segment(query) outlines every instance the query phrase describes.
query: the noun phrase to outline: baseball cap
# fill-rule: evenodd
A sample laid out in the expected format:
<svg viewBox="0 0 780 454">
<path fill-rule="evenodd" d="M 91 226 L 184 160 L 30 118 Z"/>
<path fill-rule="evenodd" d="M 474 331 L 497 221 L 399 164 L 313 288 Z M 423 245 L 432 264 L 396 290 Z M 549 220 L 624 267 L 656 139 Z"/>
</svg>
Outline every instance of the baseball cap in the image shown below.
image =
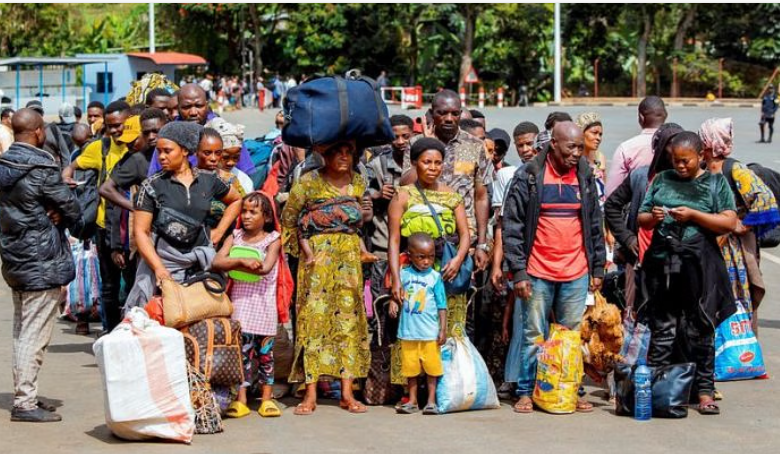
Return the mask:
<svg viewBox="0 0 780 454">
<path fill-rule="evenodd" d="M 60 107 L 58 113 L 60 117 L 62 122 L 66 124 L 72 124 L 76 122 L 75 110 L 73 106 L 65 101 Z"/>
<path fill-rule="evenodd" d="M 34 110 L 38 112 L 39 114 L 44 115 L 44 110 L 42 104 L 39 100 L 31 100 L 26 104 L 26 108 L 29 108 Z"/>
<path fill-rule="evenodd" d="M 133 142 L 139 137 L 141 133 L 140 116 L 136 115 L 130 117 L 124 122 L 122 135 L 116 140 L 118 142 L 128 144 Z"/>
</svg>

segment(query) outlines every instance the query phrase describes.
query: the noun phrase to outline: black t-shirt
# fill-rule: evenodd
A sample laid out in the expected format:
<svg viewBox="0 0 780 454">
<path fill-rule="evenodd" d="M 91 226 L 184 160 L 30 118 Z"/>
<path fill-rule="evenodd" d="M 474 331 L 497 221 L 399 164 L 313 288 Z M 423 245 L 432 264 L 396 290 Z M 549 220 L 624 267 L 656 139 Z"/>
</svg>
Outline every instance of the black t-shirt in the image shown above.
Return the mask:
<svg viewBox="0 0 780 454">
<path fill-rule="evenodd" d="M 121 190 L 129 190 L 132 186 L 139 185 L 146 179 L 154 149 L 143 152 L 128 153 L 118 162 L 114 168 L 110 177 Z"/>
<path fill-rule="evenodd" d="M 213 172 L 193 167 L 192 170 L 194 179 L 189 189 L 173 177 L 171 173 L 163 171 L 151 176 L 142 183 L 136 199 L 136 210 L 152 213 L 155 220 L 158 215 L 158 205 L 174 210 L 187 216 L 205 226 L 205 221 L 210 212 L 212 199 L 221 200 L 230 192 L 230 186 L 224 182 Z"/>
</svg>

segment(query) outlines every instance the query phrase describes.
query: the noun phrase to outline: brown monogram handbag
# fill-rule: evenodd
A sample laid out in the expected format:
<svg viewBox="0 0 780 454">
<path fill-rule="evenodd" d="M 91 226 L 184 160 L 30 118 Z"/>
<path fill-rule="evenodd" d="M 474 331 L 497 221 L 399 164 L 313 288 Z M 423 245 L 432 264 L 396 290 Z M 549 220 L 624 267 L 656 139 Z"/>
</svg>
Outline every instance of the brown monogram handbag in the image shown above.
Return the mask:
<svg viewBox="0 0 780 454">
<path fill-rule="evenodd" d="M 212 386 L 225 386 L 240 385 L 244 380 L 241 347 L 241 327 L 238 321 L 225 318 L 210 318 L 180 329 L 184 337 L 185 349 L 188 361 L 195 369 L 203 374 Z"/>
<path fill-rule="evenodd" d="M 225 291 L 224 279 L 220 275 L 212 273 L 202 273 L 180 284 L 172 279 L 163 279 L 160 284 L 163 300 L 163 313 L 165 325 L 169 327 L 178 328 L 206 319 L 216 317 L 229 317 L 233 311 L 233 307 Z"/>
</svg>

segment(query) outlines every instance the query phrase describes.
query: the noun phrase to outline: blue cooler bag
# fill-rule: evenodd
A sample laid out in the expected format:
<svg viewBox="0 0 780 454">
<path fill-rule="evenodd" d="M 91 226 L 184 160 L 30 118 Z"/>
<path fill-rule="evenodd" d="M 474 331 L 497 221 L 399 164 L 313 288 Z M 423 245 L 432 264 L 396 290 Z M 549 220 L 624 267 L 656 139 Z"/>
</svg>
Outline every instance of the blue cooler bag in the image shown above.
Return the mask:
<svg viewBox="0 0 780 454">
<path fill-rule="evenodd" d="M 718 327 L 715 334 L 715 380 L 720 381 L 751 379 L 760 377 L 766 373 L 761 347 L 753 332 L 750 317 L 738 302 L 738 311 L 722 322 Z"/>
<path fill-rule="evenodd" d="M 297 147 L 309 148 L 315 145 L 331 144 L 343 140 L 356 140 L 358 147 L 362 148 L 390 143 L 394 138 L 389 119 L 388 110 L 373 79 L 361 76 L 345 78 L 338 76 L 318 78 L 308 81 L 293 88 L 288 91 L 283 103 L 285 122 L 282 132 L 282 139 L 285 144 Z"/>
</svg>

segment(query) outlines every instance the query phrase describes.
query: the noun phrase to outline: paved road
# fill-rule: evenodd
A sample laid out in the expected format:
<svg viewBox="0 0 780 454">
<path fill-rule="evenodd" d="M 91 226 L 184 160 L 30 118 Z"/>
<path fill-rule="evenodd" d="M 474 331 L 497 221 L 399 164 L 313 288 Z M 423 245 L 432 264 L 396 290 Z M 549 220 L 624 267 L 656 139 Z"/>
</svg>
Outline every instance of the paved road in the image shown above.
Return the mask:
<svg viewBox="0 0 780 454">
<path fill-rule="evenodd" d="M 158 443 L 126 443 L 111 436 L 105 425 L 101 385 L 91 350 L 92 339 L 73 334 L 73 324 L 58 322 L 40 379 L 41 395 L 59 406 L 64 419 L 62 423 L 45 425 L 13 424 L 7 420 L 12 400 L 12 384 L 10 371 L 12 306 L 10 291 L 0 282 L 0 372 L 0 426 L 0 453 L 150 453 L 284 453 L 443 452 L 458 453 L 542 451 L 549 452 L 576 452 L 606 454 L 683 452 L 732 453 L 776 452 L 780 442 L 780 409 L 777 397 L 780 393 L 780 382 L 775 378 L 768 380 L 725 383 L 719 385 L 726 398 L 721 405 L 723 413 L 720 417 L 703 417 L 694 412 L 685 420 L 655 420 L 643 423 L 616 416 L 601 398 L 601 390 L 588 386 L 589 399 L 598 405 L 591 415 L 552 416 L 538 412 L 532 415 L 515 415 L 507 402 L 496 410 L 431 417 L 395 415 L 391 408 L 371 408 L 367 415 L 351 415 L 338 408 L 335 401 L 322 401 L 314 416 L 294 417 L 290 408 L 277 420 L 265 420 L 254 414 L 240 420 L 227 420 L 224 434 L 197 436 L 190 447 Z M 768 296 L 762 307 L 761 338 L 768 369 L 773 377 L 780 372 L 780 259 L 780 250 L 765 256 L 763 266 L 768 286 Z M 604 108 L 607 127 L 606 151 L 636 131 L 633 111 L 623 108 Z M 549 109 L 488 110 L 488 120 L 492 125 L 508 127 L 523 118 L 542 122 Z M 767 163 L 775 146 L 753 147 L 751 130 L 737 135 L 739 150 L 745 149 L 748 159 Z M 261 134 L 271 126 L 272 114 L 257 115 L 248 111 L 228 117 L 244 121 L 252 134 Z M 672 118 L 687 127 L 694 127 L 713 113 L 689 109 L 671 111 Z M 735 116 L 737 124 L 751 127 L 755 113 L 736 109 L 732 111 L 718 110 Z M 298 401 L 285 399 L 284 404 L 293 405 Z"/>
</svg>

